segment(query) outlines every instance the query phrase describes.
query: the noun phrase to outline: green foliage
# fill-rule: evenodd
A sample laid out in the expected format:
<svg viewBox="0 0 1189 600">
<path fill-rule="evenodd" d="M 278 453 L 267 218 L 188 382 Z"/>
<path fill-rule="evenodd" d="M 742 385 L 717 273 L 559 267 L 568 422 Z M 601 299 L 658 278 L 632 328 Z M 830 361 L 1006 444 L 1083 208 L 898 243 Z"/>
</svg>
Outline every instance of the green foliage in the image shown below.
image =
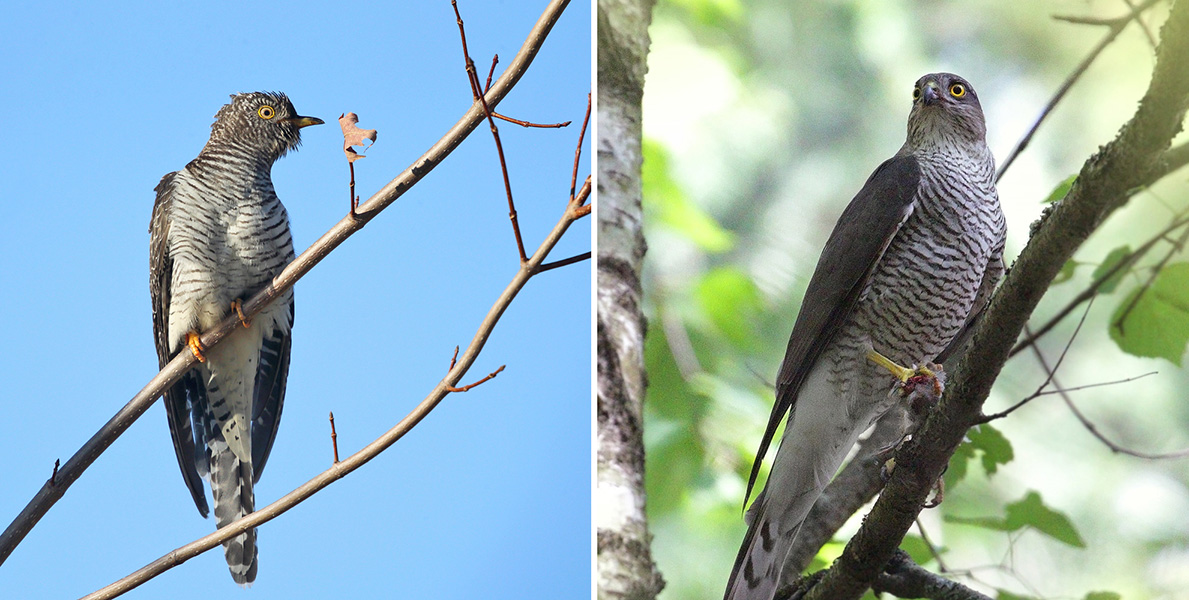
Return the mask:
<svg viewBox="0 0 1189 600">
<path fill-rule="evenodd" d="M 1020 595 L 1009 592 L 1009 591 L 996 588 L 997 593 L 996 598 L 998 600 L 1040 600 L 1037 598 L 1032 596 Z"/>
<path fill-rule="evenodd" d="M 1043 202 L 1045 204 L 1051 204 L 1061 200 L 1067 195 L 1071 188 L 1077 177 L 1076 173 L 1068 177 L 1056 186 Z"/>
<path fill-rule="evenodd" d="M 962 517 L 947 515 L 943 518 L 948 522 L 971 525 L 994 530 L 1009 531 L 1017 531 L 1027 526 L 1058 541 L 1074 547 L 1084 548 L 1086 544 L 1068 517 L 1062 513 L 1044 505 L 1039 493 L 1030 490 L 1022 500 L 1006 505 L 1006 517 Z"/>
<path fill-rule="evenodd" d="M 1130 245 L 1123 245 L 1112 250 L 1107 255 L 1093 273 L 1092 278 L 1096 281 L 1118 265 L 1122 261 L 1130 257 L 1132 253 Z M 1099 294 L 1110 294 L 1116 289 L 1119 283 L 1128 270 L 1124 268 L 1120 270 L 1104 282 L 1098 289 Z"/>
<path fill-rule="evenodd" d="M 647 196 L 644 206 L 647 220 L 651 225 L 667 227 L 708 253 L 724 252 L 734 245 L 734 235 L 723 228 L 698 205 L 690 201 L 681 188 L 670 176 L 668 153 L 663 146 L 646 138 L 643 143 L 642 183 Z"/>
<path fill-rule="evenodd" d="M 965 478 L 970 460 L 978 459 L 989 478 L 998 472 L 998 466 L 1006 464 L 1015 458 L 1010 441 L 999 431 L 988 424 L 983 424 L 969 430 L 967 434 L 968 442 L 961 444 L 951 459 L 945 477 L 946 487 L 952 487 Z"/>
<path fill-rule="evenodd" d="M 1112 316 L 1109 335 L 1123 351 L 1137 356 L 1163 358 L 1179 366 L 1189 339 L 1189 263 L 1177 263 L 1166 266 L 1148 288 L 1140 287 L 1132 291 L 1118 307 Z"/>
<path fill-rule="evenodd" d="M 669 349 L 662 327 L 650 327 L 646 336 L 645 361 L 650 381 L 646 406 L 646 488 L 650 513 L 659 514 L 678 509 L 685 492 L 703 469 L 705 449 L 701 439 L 697 434 L 698 427 L 706 413 L 709 400 L 683 379 Z"/>
<path fill-rule="evenodd" d="M 1051 285 L 1055 285 L 1063 283 L 1073 278 L 1076 268 L 1080 264 L 1076 261 L 1071 259 L 1065 262 L 1058 274 L 1054 278 Z"/>
<path fill-rule="evenodd" d="M 998 466 L 1006 464 L 1014 459 L 1014 453 L 1010 442 L 1002 433 L 988 424 L 983 424 L 968 431 L 967 434 L 971 447 L 981 454 L 981 463 L 988 476 L 994 475 L 998 471 Z"/>
<path fill-rule="evenodd" d="M 687 11 L 692 20 L 704 26 L 721 26 L 724 21 L 736 22 L 740 20 L 744 13 L 744 9 L 740 0 L 669 0 L 668 4 L 679 7 Z"/>
<path fill-rule="evenodd" d="M 698 283 L 694 293 L 702 309 L 721 334 L 737 346 L 745 347 L 751 336 L 750 322 L 762 307 L 759 292 L 751 278 L 745 273 L 734 267 L 721 267 L 709 271 Z"/>
<path fill-rule="evenodd" d="M 1083 600 L 1121 600 L 1121 595 L 1115 592 L 1105 591 L 1088 592 Z"/>
<path fill-rule="evenodd" d="M 934 556 L 929 546 L 921 536 L 910 534 L 906 534 L 900 544 L 900 548 L 907 552 L 914 562 L 920 565 L 924 565 L 934 560 Z M 938 552 L 943 553 L 945 548 L 939 548 Z"/>
</svg>

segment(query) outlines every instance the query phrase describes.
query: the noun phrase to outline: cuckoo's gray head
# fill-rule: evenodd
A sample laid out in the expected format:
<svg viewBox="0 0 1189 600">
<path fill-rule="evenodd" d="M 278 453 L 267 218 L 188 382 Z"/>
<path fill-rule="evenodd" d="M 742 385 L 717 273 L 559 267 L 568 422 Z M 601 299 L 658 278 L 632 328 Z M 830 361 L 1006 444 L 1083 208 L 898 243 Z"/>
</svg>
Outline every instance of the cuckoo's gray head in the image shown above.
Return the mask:
<svg viewBox="0 0 1189 600">
<path fill-rule="evenodd" d="M 323 123 L 322 119 L 298 115 L 289 99 L 283 93 L 254 92 L 231 95 L 231 102 L 224 106 L 216 113 L 208 146 L 228 144 L 247 148 L 257 155 L 267 159 L 269 164 L 300 144 L 300 128 Z"/>
<path fill-rule="evenodd" d="M 916 148 L 939 144 L 968 144 L 985 145 L 986 128 L 983 113 L 976 92 L 969 82 L 959 76 L 949 73 L 932 73 L 918 79 L 912 91 L 913 104 L 908 121 L 908 143 Z"/>
</svg>

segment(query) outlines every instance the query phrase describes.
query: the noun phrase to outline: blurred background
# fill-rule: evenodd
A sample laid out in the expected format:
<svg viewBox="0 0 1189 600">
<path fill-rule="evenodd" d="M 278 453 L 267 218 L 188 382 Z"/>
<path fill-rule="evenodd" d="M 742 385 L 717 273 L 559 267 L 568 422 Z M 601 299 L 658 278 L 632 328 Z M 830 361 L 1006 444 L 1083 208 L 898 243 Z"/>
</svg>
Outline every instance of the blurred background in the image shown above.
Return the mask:
<svg viewBox="0 0 1189 600">
<path fill-rule="evenodd" d="M 1052 0 L 1039 2 L 862 0 L 659 0 L 651 27 L 652 45 L 644 97 L 646 257 L 649 391 L 646 428 L 648 504 L 654 555 L 667 582 L 662 598 L 720 598 L 745 527 L 741 515 L 744 486 L 772 401 L 771 386 L 816 259 L 839 214 L 877 165 L 897 151 L 904 139 L 913 81 L 927 72 L 952 71 L 973 82 L 989 123 L 988 142 L 1000 162 L 1009 154 L 1068 75 L 1107 33 L 1107 27 L 1058 22 L 1052 14 L 1113 18 L 1131 11 L 1121 0 Z M 1189 576 L 1189 460 L 1147 460 L 1114 453 L 1081 425 L 1058 395 L 1038 398 L 983 434 L 979 445 L 965 446 L 951 464 L 944 504 L 922 514 L 922 525 L 952 577 L 999 598 L 1082 598 L 1097 590 L 1134 598 L 1182 598 Z M 1052 114 L 998 185 L 1009 228 L 1007 264 L 1022 250 L 1046 199 L 1132 116 L 1154 65 L 1152 41 L 1168 11 L 1160 2 L 1110 44 Z M 1165 358 L 1138 358 L 1122 351 L 1107 333 L 1112 316 L 1172 248 L 1164 242 L 1112 291 L 1096 299 L 1056 378 L 1067 388 L 1154 373 L 1136 381 L 1072 392 L 1072 399 L 1103 434 L 1125 447 L 1151 453 L 1189 447 L 1189 376 L 1178 350 Z M 1032 324 L 1043 323 L 1086 286 L 1113 249 L 1142 244 L 1189 204 L 1184 170 L 1137 195 L 1087 242 L 1034 314 Z M 1034 355 L 1024 351 L 1008 362 L 986 407 L 988 412 L 1004 409 L 1035 391 L 1046 377 Z M 1080 309 L 1041 341 L 1040 350 L 1052 363 L 1067 343 L 1082 313 Z M 915 528 L 904 544 L 931 569 L 939 569 Z M 967 522 L 1004 525 L 1009 509 L 1032 525 L 994 528 Z M 842 547 L 831 543 L 818 558 L 826 565 Z M 857 517 L 839 534 L 844 541 L 857 528 Z"/>
</svg>

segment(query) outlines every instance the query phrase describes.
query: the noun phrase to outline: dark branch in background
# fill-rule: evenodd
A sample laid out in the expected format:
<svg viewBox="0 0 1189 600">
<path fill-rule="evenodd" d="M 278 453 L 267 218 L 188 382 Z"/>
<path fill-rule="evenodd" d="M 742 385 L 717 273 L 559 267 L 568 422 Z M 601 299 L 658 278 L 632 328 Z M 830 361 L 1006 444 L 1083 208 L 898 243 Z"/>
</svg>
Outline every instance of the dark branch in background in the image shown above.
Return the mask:
<svg viewBox="0 0 1189 600">
<path fill-rule="evenodd" d="M 1129 14 L 1119 17 L 1105 20 L 1081 17 L 1061 16 L 1054 16 L 1055 19 L 1078 24 L 1104 25 L 1109 27 L 1108 33 L 1065 81 L 1043 110 L 1039 117 L 1002 164 L 996 175 L 996 183 L 1000 179 L 1018 156 L 1027 146 L 1042 123 L 1103 50 L 1122 32 L 1130 21 L 1139 17 L 1142 12 L 1155 5 L 1160 0 L 1146 0 L 1143 4 L 1133 8 Z"/>
<path fill-rule="evenodd" d="M 284 269 L 269 286 L 242 304 L 243 313 L 250 319 L 303 276 L 351 235 L 363 227 L 381 211 L 395 201 L 443 160 L 474 130 L 487 112 L 480 106 L 473 105 L 462 118 L 436 143 L 412 165 L 377 192 L 359 208 L 356 218 L 345 217 Z M 55 481 L 47 481 L 33 499 L 0 536 L 0 565 L 30 530 L 92 462 L 116 440 L 163 392 L 195 364 L 194 353 L 181 352 L 168 364 L 81 448 L 67 462 L 58 473 Z M 493 85 L 484 102 L 489 106 L 498 104 L 511 90 L 524 74 L 569 0 L 553 0 L 533 28 L 511 65 Z M 203 348 L 213 348 L 240 323 L 239 315 L 230 315 L 216 327 L 200 336 Z"/>
<path fill-rule="evenodd" d="M 1035 228 L 1032 237 L 990 302 L 968 345 L 950 373 L 950 382 L 940 403 L 912 439 L 898 452 L 895 471 L 861 527 L 823 578 L 808 592 L 806 599 L 855 600 L 876 581 L 910 527 L 968 428 L 978 422 L 983 404 L 1028 319 L 1062 267 L 1106 218 L 1126 203 L 1132 189 L 1139 187 L 1163 169 L 1161 162 L 1172 138 L 1180 132 L 1189 100 L 1189 28 L 1189 0 L 1175 2 L 1163 27 L 1151 82 L 1133 117 L 1123 126 L 1117 136 L 1086 161 L 1066 198 L 1055 206 Z"/>
<path fill-rule="evenodd" d="M 991 598 L 975 590 L 931 572 L 916 564 L 906 552 L 899 550 L 893 555 L 885 570 L 878 578 L 872 589 L 890 593 L 901 598 L 920 598 L 934 600 L 991 600 Z"/>
</svg>

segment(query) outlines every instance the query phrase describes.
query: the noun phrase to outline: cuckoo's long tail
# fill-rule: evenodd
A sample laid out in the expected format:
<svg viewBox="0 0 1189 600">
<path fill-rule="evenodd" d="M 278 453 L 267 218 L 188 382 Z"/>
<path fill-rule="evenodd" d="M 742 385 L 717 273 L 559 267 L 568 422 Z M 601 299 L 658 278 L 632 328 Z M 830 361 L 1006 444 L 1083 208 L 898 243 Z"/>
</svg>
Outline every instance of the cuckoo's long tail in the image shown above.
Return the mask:
<svg viewBox="0 0 1189 600">
<path fill-rule="evenodd" d="M 214 502 L 216 525 L 220 528 L 254 511 L 253 471 L 251 463 L 242 461 L 219 439 L 211 448 L 210 477 Z M 236 583 L 246 586 L 254 582 L 257 572 L 256 528 L 252 528 L 224 543 L 225 555 L 231 574 Z M 224 447 L 216 449 L 219 444 Z"/>
</svg>

